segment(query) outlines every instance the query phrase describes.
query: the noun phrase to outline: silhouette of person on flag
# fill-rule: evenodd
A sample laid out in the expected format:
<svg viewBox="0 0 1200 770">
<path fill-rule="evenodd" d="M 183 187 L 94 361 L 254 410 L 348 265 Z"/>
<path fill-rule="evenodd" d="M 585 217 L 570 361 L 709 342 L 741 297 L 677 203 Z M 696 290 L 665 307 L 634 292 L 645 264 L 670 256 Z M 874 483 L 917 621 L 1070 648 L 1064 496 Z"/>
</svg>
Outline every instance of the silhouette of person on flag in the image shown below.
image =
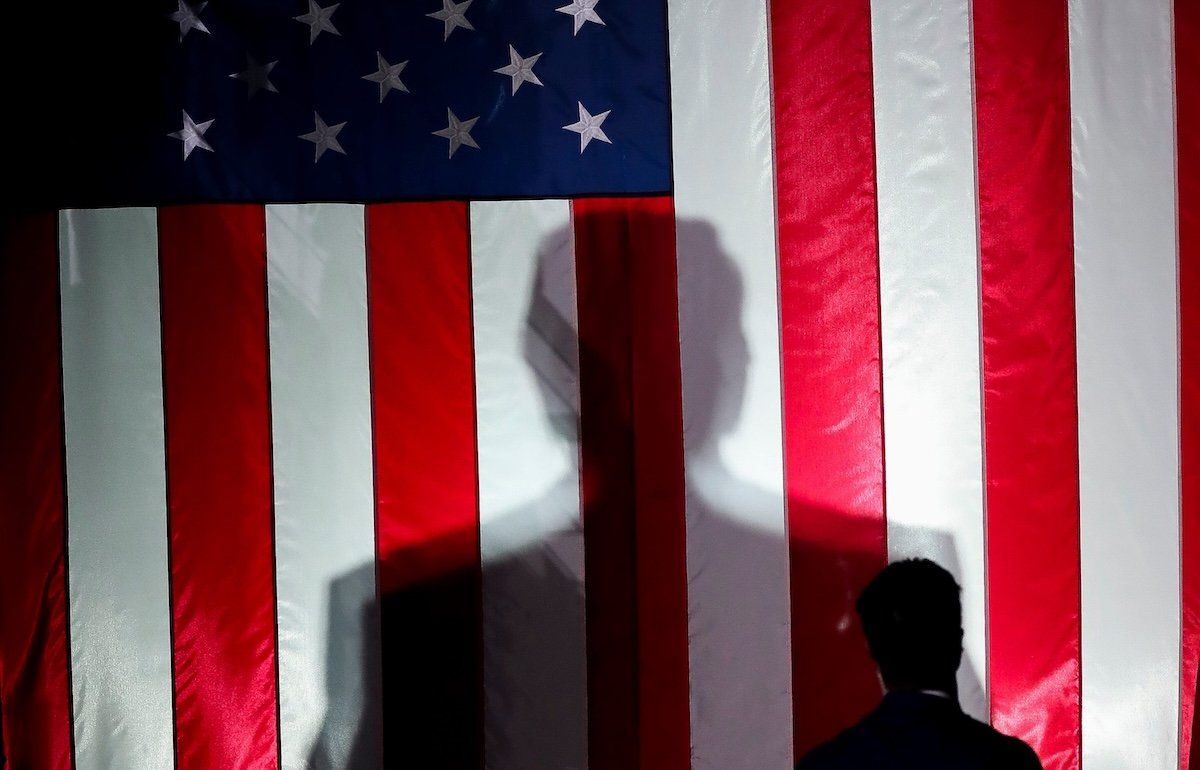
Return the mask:
<svg viewBox="0 0 1200 770">
<path fill-rule="evenodd" d="M 949 572 L 926 558 L 897 561 L 882 570 L 863 591 L 855 606 L 886 693 L 880 705 L 857 724 L 810 752 L 798 765 L 798 770 L 878 769 L 971 770 L 1041 770 L 1040 760 L 1028 745 L 964 714 L 959 706 L 956 676 L 964 652 L 960 587 Z"/>
</svg>

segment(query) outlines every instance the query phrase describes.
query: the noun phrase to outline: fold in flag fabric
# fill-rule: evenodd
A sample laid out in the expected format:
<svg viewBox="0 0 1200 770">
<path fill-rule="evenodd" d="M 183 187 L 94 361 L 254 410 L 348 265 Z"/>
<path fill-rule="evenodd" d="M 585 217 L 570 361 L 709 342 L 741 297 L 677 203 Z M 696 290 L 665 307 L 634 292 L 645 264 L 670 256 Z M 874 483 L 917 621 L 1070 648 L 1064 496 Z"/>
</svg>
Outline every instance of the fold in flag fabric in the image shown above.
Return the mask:
<svg viewBox="0 0 1200 770">
<path fill-rule="evenodd" d="M 1200 648 L 1200 93 L 1200 6 L 1193 2 L 990 0 L 689 0 L 164 2 L 15 10 L 9 25 L 26 39 L 10 94 L 21 118 L 3 125 L 13 196 L 0 244 L 0 701 L 4 753 L 13 768 L 565 768 L 781 770 L 872 708 L 881 691 L 852 607 L 859 590 L 887 561 L 923 555 L 952 570 L 963 590 L 965 650 L 958 691 L 965 711 L 1029 742 L 1047 768 L 1189 768 Z"/>
</svg>

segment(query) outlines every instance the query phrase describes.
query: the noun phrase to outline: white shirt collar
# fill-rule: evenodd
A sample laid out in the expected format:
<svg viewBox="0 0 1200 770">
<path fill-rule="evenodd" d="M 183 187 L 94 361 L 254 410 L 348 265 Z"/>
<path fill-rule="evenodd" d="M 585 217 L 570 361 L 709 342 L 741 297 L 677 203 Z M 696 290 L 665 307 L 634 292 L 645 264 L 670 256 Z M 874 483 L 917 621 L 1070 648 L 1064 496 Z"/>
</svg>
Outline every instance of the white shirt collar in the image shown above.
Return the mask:
<svg viewBox="0 0 1200 770">
<path fill-rule="evenodd" d="M 919 693 L 939 697 L 948 700 L 953 700 L 953 698 L 948 692 L 937 689 L 923 689 L 918 691 Z"/>
</svg>

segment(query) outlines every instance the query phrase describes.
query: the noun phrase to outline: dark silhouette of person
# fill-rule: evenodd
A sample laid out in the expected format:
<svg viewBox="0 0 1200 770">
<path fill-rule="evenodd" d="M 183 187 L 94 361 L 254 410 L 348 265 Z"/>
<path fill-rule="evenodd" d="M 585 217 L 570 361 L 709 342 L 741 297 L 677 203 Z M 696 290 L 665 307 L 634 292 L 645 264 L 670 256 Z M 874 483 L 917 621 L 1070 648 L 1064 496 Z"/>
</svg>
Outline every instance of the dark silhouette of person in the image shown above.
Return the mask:
<svg viewBox="0 0 1200 770">
<path fill-rule="evenodd" d="M 859 722 L 809 753 L 798 763 L 797 770 L 837 770 L 845 767 L 860 770 L 1041 770 L 1040 760 L 1028 745 L 964 714 L 958 703 L 956 672 L 963 656 L 960 587 L 949 572 L 928 559 L 910 559 L 888 565 L 866 587 L 855 604 L 869 647 L 886 690 L 882 703 Z"/>
<path fill-rule="evenodd" d="M 480 517 L 480 523 L 388 552 L 337 577 L 328 588 L 328 639 L 338 640 L 348 628 L 362 628 L 361 645 L 329 643 L 325 663 L 326 712 L 306 762 L 306 770 L 408 770 L 674 770 L 691 767 L 742 770 L 791 766 L 795 740 L 804 749 L 828 737 L 875 702 L 881 687 L 849 611 L 854 598 L 887 559 L 882 533 L 870 552 L 794 532 L 789 539 L 760 525 L 783 510 L 782 489 L 765 488 L 732 468 L 720 444 L 740 423 L 750 377 L 751 350 L 743 324 L 745 293 L 741 272 L 710 222 L 686 218 L 628 223 L 616 214 L 591 212 L 540 240 L 518 350 L 538 390 L 534 410 L 548 433 L 562 438 L 563 467 L 544 476 L 544 486 Z M 643 303 L 659 297 L 630 290 L 647 265 L 631 253 L 623 263 L 597 263 L 580 293 L 576 273 L 587 268 L 573 246 L 575 233 L 593 228 L 607 234 L 665 227 L 673 231 L 688 301 L 680 303 L 680 350 L 660 353 L 691 366 L 683 423 L 656 433 L 678 452 L 676 474 L 646 476 L 635 461 L 649 411 L 661 419 L 632 358 L 633 343 L 647 340 Z M 638 569 L 638 554 L 652 554 L 656 571 L 682 581 L 671 589 L 686 597 L 683 616 L 643 612 L 635 580 L 654 580 Z M 821 532 L 854 532 L 853 542 L 864 543 L 862 517 L 793 495 L 787 502 L 794 515 L 822 523 Z M 944 532 L 894 527 L 889 538 L 928 545 L 953 570 L 959 564 L 952 537 Z M 642 643 L 670 624 L 684 654 L 663 664 L 663 650 Z M 957 680 L 967 709 L 982 689 L 968 659 Z M 789 659 L 789 617 L 804 630 L 800 655 Z M 475 279 L 485 282 L 513 267 L 473 265 Z M 493 411 L 509 408 L 493 381 L 487 399 Z M 663 503 L 670 494 L 686 496 L 686 527 L 677 503 Z M 436 479 L 445 459 L 431 455 L 425 468 Z M 659 547 L 668 528 L 679 538 L 671 552 Z M 599 270 L 611 293 L 592 294 Z M 645 698 L 648 691 L 672 696 L 668 706 Z M 653 504 L 639 503 L 638 490 L 653 490 Z M 788 664 L 796 668 L 793 701 Z M 787 596 L 789 552 L 793 595 Z M 610 326 L 583 323 L 588 314 Z M 646 539 L 648 521 L 660 529 Z M 643 582 L 661 595 L 663 584 Z M 663 735 L 682 722 L 681 734 Z"/>
</svg>

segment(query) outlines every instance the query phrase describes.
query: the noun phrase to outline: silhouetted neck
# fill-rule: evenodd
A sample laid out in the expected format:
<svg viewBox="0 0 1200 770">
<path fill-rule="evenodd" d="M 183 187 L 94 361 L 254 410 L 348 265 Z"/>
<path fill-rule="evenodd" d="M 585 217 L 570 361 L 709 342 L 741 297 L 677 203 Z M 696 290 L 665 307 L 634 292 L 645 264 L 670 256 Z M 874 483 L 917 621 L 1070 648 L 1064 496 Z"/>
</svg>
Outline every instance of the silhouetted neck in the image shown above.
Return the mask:
<svg viewBox="0 0 1200 770">
<path fill-rule="evenodd" d="M 947 700 L 956 700 L 956 698 L 949 692 L 939 689 L 922 689 L 917 691 L 920 694 L 933 696 L 943 698 Z"/>
<path fill-rule="evenodd" d="M 885 695 L 883 701 L 885 708 L 890 708 L 894 707 L 906 709 L 919 708 L 931 708 L 938 709 L 951 708 L 955 710 L 961 710 L 956 696 L 943 690 L 925 690 L 907 689 L 909 690 L 888 691 Z"/>
<path fill-rule="evenodd" d="M 958 689 L 956 675 L 948 672 L 945 676 L 911 678 L 892 676 L 880 676 L 886 692 L 922 692 L 937 693 L 955 702 L 958 702 Z"/>
</svg>

